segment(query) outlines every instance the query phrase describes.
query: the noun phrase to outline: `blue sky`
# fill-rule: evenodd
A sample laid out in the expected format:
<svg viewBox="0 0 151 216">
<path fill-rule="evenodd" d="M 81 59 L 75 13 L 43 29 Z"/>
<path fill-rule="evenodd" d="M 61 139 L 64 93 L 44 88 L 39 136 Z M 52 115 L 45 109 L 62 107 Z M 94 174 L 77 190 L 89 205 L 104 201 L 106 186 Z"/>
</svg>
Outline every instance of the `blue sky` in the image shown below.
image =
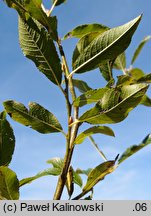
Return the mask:
<svg viewBox="0 0 151 216">
<path fill-rule="evenodd" d="M 0 12 L 0 27 L 1 31 L 0 38 L 0 111 L 3 110 L 2 102 L 9 99 L 12 99 L 25 104 L 27 106 L 29 101 L 35 101 L 48 109 L 57 116 L 62 125 L 66 126 L 65 102 L 60 92 L 58 92 L 57 87 L 48 81 L 45 76 L 38 72 L 34 64 L 23 56 L 19 46 L 17 28 L 17 15 L 15 11 L 7 8 L 5 4 L 1 1 Z M 151 34 L 150 22 L 151 18 L 150 10 L 151 4 L 148 0 L 140 0 L 134 1 L 128 0 L 124 1 L 118 0 L 104 0 L 106 1 L 96 0 L 92 1 L 88 0 L 68 0 L 66 4 L 57 7 L 53 14 L 58 16 L 59 34 L 61 37 L 76 26 L 87 23 L 100 23 L 110 27 L 114 27 L 125 23 L 142 13 L 144 14 L 141 23 L 134 36 L 131 44 L 127 51 L 127 58 L 129 63 L 134 50 L 142 39 L 146 36 Z M 150 167 L 151 161 L 151 146 L 148 146 L 134 156 L 125 161 L 113 174 L 109 175 L 95 187 L 94 194 L 94 199 L 150 199 L 151 195 L 151 171 Z M 8 118 L 14 130 L 16 137 L 16 146 L 13 159 L 10 167 L 17 173 L 19 179 L 34 175 L 38 172 L 50 167 L 45 161 L 54 157 L 63 157 L 65 150 L 65 141 L 63 136 L 59 134 L 54 134 L 44 135 L 36 132 L 15 122 Z M 122 153 L 125 149 L 131 145 L 140 143 L 145 136 L 151 132 L 151 125 L 150 120 L 151 112 L 150 108 L 140 106 L 130 113 L 126 120 L 115 125 L 109 125 L 114 130 L 116 137 L 114 138 L 101 135 L 95 135 L 94 138 L 109 160 L 114 159 L 118 153 Z M 20 192 L 21 199 L 51 199 L 56 185 L 56 177 L 44 177 L 22 188 Z M 83 144 L 76 147 L 72 163 L 75 168 L 79 167 L 83 169 L 96 166 L 103 161 L 87 139 Z M 150 56 L 151 54 L 151 41 L 144 48 L 141 55 L 137 60 L 134 66 L 142 68 L 144 72 L 149 73 L 151 66 Z M 100 76 L 99 72 L 96 70 L 80 75 L 75 75 L 76 78 L 86 80 L 92 88 L 102 87 L 105 83 Z M 64 47 L 69 65 L 71 70 L 71 62 L 72 52 L 76 44 L 77 40 L 73 39 L 62 42 Z M 50 1 L 45 1 L 45 5 L 49 7 Z M 62 198 L 67 199 L 65 192 Z M 76 187 L 78 194 L 80 188 Z"/>
</svg>

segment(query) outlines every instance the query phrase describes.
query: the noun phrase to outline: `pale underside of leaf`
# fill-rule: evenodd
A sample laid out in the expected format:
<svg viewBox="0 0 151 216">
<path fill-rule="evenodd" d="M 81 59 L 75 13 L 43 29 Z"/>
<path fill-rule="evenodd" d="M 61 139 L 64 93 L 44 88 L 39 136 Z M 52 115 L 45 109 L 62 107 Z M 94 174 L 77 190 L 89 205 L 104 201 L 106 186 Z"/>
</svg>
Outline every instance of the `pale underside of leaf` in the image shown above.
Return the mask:
<svg viewBox="0 0 151 216">
<path fill-rule="evenodd" d="M 135 64 L 134 63 L 138 57 L 144 46 L 151 38 L 151 36 L 148 36 L 146 37 L 141 41 L 139 45 L 136 49 L 132 58 L 131 64 Z"/>
<path fill-rule="evenodd" d="M 80 144 L 84 141 L 86 137 L 88 137 L 93 134 L 99 134 L 97 133 L 102 134 L 103 134 L 111 136 L 114 136 L 114 132 L 108 127 L 104 126 L 94 126 L 96 127 L 92 127 L 86 130 L 77 136 L 76 141 L 75 139 L 75 144 Z"/>
</svg>

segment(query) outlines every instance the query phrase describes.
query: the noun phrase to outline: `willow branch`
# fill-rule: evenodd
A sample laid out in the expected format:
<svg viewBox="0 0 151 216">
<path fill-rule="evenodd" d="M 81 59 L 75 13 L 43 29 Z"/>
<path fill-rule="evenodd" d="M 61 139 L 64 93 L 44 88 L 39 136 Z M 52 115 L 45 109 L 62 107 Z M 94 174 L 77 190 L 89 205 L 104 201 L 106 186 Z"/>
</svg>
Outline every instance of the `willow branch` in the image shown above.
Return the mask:
<svg viewBox="0 0 151 216">
<path fill-rule="evenodd" d="M 68 132 L 66 140 L 66 154 L 65 154 L 63 167 L 61 175 L 59 177 L 55 193 L 53 198 L 54 200 L 58 200 L 60 199 L 63 192 L 64 187 L 66 183 L 66 181 L 68 170 L 70 166 L 71 161 L 74 148 L 74 142 L 77 135 L 78 130 L 79 126 L 79 123 L 74 124 L 74 126 L 72 127 L 70 127 L 70 123 L 78 118 L 78 113 L 79 109 L 76 107 L 73 108 L 74 115 L 74 119 L 72 118 L 71 113 L 72 110 L 70 109 L 72 108 L 69 101 L 69 96 L 68 87 L 73 101 L 75 100 L 76 96 L 75 90 L 73 84 L 72 78 L 71 76 L 68 80 L 67 78 L 69 74 L 69 70 L 65 55 L 60 41 L 58 39 L 58 45 L 60 53 L 62 58 L 63 70 L 65 75 L 65 79 L 66 89 L 65 88 L 66 96 L 66 101 L 68 109 Z M 69 106 L 70 104 L 70 108 Z"/>
</svg>

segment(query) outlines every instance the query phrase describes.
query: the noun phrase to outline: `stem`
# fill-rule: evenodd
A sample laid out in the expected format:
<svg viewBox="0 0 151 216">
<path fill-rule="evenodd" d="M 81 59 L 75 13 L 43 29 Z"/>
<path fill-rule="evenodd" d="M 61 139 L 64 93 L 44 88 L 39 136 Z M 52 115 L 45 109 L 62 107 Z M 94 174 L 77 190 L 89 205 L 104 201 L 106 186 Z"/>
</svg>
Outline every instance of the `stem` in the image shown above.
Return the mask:
<svg viewBox="0 0 151 216">
<path fill-rule="evenodd" d="M 78 200 L 91 191 L 85 191 L 81 193 L 72 199 L 73 200 Z"/>
<path fill-rule="evenodd" d="M 78 130 L 79 126 L 79 122 L 76 122 L 72 128 L 70 125 L 70 121 L 69 123 L 70 118 L 72 121 L 71 112 L 71 105 L 69 101 L 69 97 L 68 86 L 72 97 L 72 100 L 75 100 L 76 96 L 75 91 L 73 84 L 72 78 L 71 76 L 68 80 L 67 78 L 70 73 L 69 74 L 69 70 L 65 55 L 60 41 L 58 39 L 58 45 L 60 53 L 62 57 L 63 70 L 65 75 L 65 79 L 66 89 L 65 88 L 66 96 L 65 96 L 68 112 L 68 123 L 69 121 L 68 128 L 68 133 L 66 137 L 66 154 L 65 154 L 63 167 L 61 175 L 59 177 L 55 193 L 53 199 L 55 200 L 59 200 L 61 197 L 66 181 L 67 175 L 70 165 L 74 148 L 74 142 L 77 135 Z M 79 108 L 78 107 L 74 107 L 73 109 L 74 115 L 74 120 L 75 122 L 78 117 Z"/>
<path fill-rule="evenodd" d="M 89 136 L 89 138 L 94 147 L 95 147 L 105 162 L 107 161 L 107 159 L 103 152 L 100 150 L 98 146 L 95 142 L 92 136 Z"/>
</svg>

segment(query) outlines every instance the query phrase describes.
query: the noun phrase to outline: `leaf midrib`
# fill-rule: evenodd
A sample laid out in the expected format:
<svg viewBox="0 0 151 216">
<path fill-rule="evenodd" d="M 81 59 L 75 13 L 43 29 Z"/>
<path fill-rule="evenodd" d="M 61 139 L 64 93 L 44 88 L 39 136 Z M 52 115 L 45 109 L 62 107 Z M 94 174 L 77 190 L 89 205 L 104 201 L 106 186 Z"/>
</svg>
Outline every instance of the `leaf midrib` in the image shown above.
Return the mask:
<svg viewBox="0 0 151 216">
<path fill-rule="evenodd" d="M 37 43 L 36 42 L 33 37 L 35 36 L 32 34 L 30 34 L 30 27 L 25 25 L 27 24 L 25 22 L 24 25 L 27 31 L 29 36 L 31 39 L 31 41 L 35 44 L 35 48 L 36 46 L 37 48 L 40 53 L 42 58 L 44 58 L 45 61 L 48 66 L 48 67 L 52 74 L 58 86 L 60 86 L 60 82 L 59 84 L 57 77 L 56 78 L 55 73 L 52 68 L 50 64 L 49 65 L 49 61 L 47 61 L 47 59 L 44 54 L 41 50 Z M 27 41 L 23 38 L 22 36 L 22 40 Z M 39 33 L 40 37 L 41 39 L 41 36 Z M 35 32 L 34 28 L 33 31 Z M 23 19 L 22 22 L 24 22 Z M 27 48 L 26 44 L 25 45 Z M 45 67 L 44 69 L 46 69 Z"/>
<path fill-rule="evenodd" d="M 84 119 L 85 122 L 86 121 L 91 120 L 100 116 L 101 115 L 103 115 L 110 112 L 115 109 L 127 100 L 131 97 L 133 96 L 142 90 L 148 87 L 150 85 L 147 85 L 145 86 L 134 93 L 131 94 L 120 102 L 121 103 L 116 104 L 115 106 L 110 109 L 105 111 L 100 114 L 100 113 L 94 116 Z M 84 122 L 83 121 L 83 120 L 81 121 L 79 118 L 79 122 Z"/>
<path fill-rule="evenodd" d="M 24 112 L 20 110 L 15 107 L 13 107 L 14 111 L 15 109 L 16 111 L 21 113 L 22 114 L 32 117 L 32 118 L 41 122 L 46 125 L 55 129 L 63 133 L 63 131 L 61 129 L 54 126 L 48 123 L 43 121 L 40 119 L 39 119 L 36 117 L 29 114 L 29 110 L 28 109 L 28 113 Z M 13 113 L 13 112 L 12 111 L 12 113 Z M 31 126 L 32 126 L 32 125 L 31 124 Z"/>
<path fill-rule="evenodd" d="M 131 26 L 125 31 L 124 31 L 122 35 L 121 35 L 108 46 L 101 51 L 91 58 L 89 59 L 77 68 L 70 73 L 73 74 L 75 73 L 83 67 L 90 63 L 92 61 L 108 49 L 114 45 L 117 41 L 123 37 L 123 34 L 124 36 L 127 32 L 131 30 L 131 27 L 134 25 L 134 21 L 132 25 L 131 23 Z M 88 46 L 88 48 L 87 46 L 84 50 L 84 53 L 87 48 L 88 50 L 89 45 L 90 47 L 92 42 L 93 44 L 93 40 Z M 142 17 L 140 16 L 139 16 L 137 21 L 138 23 L 138 20 Z M 111 29 L 107 31 L 113 30 Z M 80 58 L 80 57 L 81 56 L 77 57 Z"/>
<path fill-rule="evenodd" d="M 9 194 L 9 199 L 10 197 L 12 201 L 13 200 L 13 196 L 12 198 L 7 182 L 6 177 L 3 173 L 4 172 L 0 171 L 3 177 L 4 182 L 5 186 L 5 187 L 7 190 L 6 189 L 8 196 Z"/>
</svg>

